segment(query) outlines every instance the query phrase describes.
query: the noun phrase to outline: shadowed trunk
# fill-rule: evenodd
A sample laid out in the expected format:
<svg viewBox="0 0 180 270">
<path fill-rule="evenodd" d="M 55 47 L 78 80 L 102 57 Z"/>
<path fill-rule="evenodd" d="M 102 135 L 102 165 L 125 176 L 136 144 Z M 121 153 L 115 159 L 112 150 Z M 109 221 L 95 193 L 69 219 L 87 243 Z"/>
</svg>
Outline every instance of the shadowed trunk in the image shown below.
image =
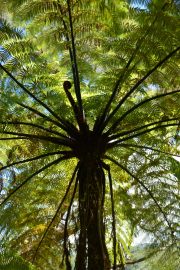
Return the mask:
<svg viewBox="0 0 180 270">
<path fill-rule="evenodd" d="M 82 162 L 79 172 L 78 176 L 79 180 L 79 207 L 80 225 L 80 229 L 79 242 L 77 250 L 76 267 L 77 270 L 86 270 L 84 269 L 93 270 L 101 270 L 110 269 L 110 264 L 107 250 L 105 240 L 105 231 L 103 219 L 104 192 L 105 190 L 105 176 L 103 170 L 99 164 L 90 158 L 89 158 L 88 162 Z"/>
</svg>

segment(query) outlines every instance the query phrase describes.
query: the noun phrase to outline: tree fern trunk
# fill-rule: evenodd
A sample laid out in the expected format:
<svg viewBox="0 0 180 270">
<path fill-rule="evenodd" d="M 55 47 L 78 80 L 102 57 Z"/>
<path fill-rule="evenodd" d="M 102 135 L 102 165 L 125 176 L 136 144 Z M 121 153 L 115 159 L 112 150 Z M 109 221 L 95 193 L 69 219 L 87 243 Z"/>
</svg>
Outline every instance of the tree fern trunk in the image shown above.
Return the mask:
<svg viewBox="0 0 180 270">
<path fill-rule="evenodd" d="M 105 240 L 105 232 L 103 218 L 104 193 L 105 187 L 105 178 L 103 170 L 99 164 L 90 158 L 89 161 L 83 162 L 81 165 L 78 176 L 79 178 L 79 205 L 80 227 L 79 243 L 77 251 L 76 268 L 78 270 L 86 270 L 84 269 L 93 270 L 99 270 L 110 269 L 110 265 Z"/>
</svg>

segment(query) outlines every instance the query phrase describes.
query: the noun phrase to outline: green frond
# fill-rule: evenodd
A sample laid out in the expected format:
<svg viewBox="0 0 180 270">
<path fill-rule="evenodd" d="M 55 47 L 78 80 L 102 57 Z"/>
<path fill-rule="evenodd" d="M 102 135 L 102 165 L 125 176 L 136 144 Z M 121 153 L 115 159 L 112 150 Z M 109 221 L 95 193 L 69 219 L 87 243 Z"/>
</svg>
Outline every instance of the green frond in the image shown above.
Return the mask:
<svg viewBox="0 0 180 270">
<path fill-rule="evenodd" d="M 0 39 L 1 43 L 2 41 L 7 39 L 8 38 L 17 38 L 21 39 L 23 36 L 23 30 L 20 28 L 13 27 L 13 25 L 8 22 L 8 18 L 7 20 L 4 15 L 4 18 L 2 14 L 0 14 Z"/>
<path fill-rule="evenodd" d="M 21 257 L 12 253 L 13 252 L 1 251 L 0 256 L 0 266 L 2 270 L 10 270 L 8 269 L 15 270 L 36 270 L 34 269 L 36 268 L 31 265 Z"/>
<path fill-rule="evenodd" d="M 3 250 L 0 254 L 0 269 L 34 269 L 25 262 L 31 262 L 40 270 L 71 269 L 78 268 L 79 256 L 84 260 L 81 269 L 94 268 L 102 270 L 101 260 L 93 267 L 88 266 L 103 250 L 103 259 L 107 269 L 135 269 L 176 270 L 178 266 L 177 245 L 179 234 L 179 146 L 180 113 L 179 66 L 179 3 L 174 0 L 163 1 L 151 0 L 60 0 L 0 0 L 1 11 L 0 20 L 0 183 L 0 240 L 5 247 L 12 250 L 12 254 Z M 138 234 L 144 234 L 146 238 L 141 240 L 144 245 L 134 246 Z M 97 219 L 96 230 L 91 222 Z M 24 258 L 14 255 L 14 250 Z"/>
</svg>

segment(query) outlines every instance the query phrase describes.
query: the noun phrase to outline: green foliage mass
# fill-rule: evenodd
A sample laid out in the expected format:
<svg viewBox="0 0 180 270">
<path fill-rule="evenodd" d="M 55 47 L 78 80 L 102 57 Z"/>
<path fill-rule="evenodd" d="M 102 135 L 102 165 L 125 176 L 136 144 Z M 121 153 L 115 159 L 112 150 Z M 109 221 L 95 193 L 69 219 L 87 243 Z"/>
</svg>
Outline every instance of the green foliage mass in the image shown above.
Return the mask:
<svg viewBox="0 0 180 270">
<path fill-rule="evenodd" d="M 17 255 L 12 252 L 6 250 L 5 252 L 3 251 L 1 251 L 0 256 L 0 269 L 3 270 L 35 270 L 35 267 L 34 267 L 29 263 L 22 259 L 23 258 Z"/>
<path fill-rule="evenodd" d="M 139 269 L 177 270 L 178 265 L 177 246 L 179 234 L 179 188 L 180 170 L 178 158 L 180 158 L 179 133 L 180 114 L 179 65 L 179 3 L 174 0 L 149 1 L 115 0 L 0 0 L 0 182 L 0 250 L 9 249 L 21 255 L 23 259 L 9 261 L 9 254 L 0 256 L 0 269 L 31 269 L 24 261 L 30 262 L 39 270 L 73 269 L 77 269 L 79 240 L 82 231 L 81 210 L 83 203 L 87 199 L 86 211 L 93 220 L 92 196 L 99 187 L 95 178 L 105 179 L 103 198 L 102 218 L 103 226 L 99 225 L 99 230 L 104 236 L 108 254 L 109 269 Z M 146 233 L 149 243 L 138 253 L 132 249 L 134 238 L 141 232 Z M 82 198 L 80 183 L 87 178 L 94 180 L 94 187 L 85 189 L 85 194 Z M 1 266 L 5 259 L 10 263 L 17 263 L 17 266 Z M 62 84 L 66 81 L 71 81 L 72 87 L 68 89 Z"/>
</svg>

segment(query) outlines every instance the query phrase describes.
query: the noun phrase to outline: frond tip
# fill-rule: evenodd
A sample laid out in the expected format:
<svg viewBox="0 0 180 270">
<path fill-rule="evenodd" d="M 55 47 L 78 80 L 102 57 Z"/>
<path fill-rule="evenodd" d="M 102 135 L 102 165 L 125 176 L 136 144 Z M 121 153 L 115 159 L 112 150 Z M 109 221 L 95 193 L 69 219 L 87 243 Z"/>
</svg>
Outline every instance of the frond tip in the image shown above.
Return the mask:
<svg viewBox="0 0 180 270">
<path fill-rule="evenodd" d="M 128 169 L 120 163 L 114 159 L 109 156 L 105 155 L 105 158 L 109 160 L 113 163 L 119 167 L 134 179 L 136 180 L 136 182 L 142 186 L 150 196 L 155 203 L 155 204 L 158 208 L 161 214 L 163 215 L 164 219 L 166 222 L 168 226 L 171 233 L 172 240 L 174 243 L 174 232 L 171 226 L 171 224 L 168 219 L 165 212 L 164 211 L 153 194 L 140 179 L 130 172 L 129 169 Z"/>
</svg>

